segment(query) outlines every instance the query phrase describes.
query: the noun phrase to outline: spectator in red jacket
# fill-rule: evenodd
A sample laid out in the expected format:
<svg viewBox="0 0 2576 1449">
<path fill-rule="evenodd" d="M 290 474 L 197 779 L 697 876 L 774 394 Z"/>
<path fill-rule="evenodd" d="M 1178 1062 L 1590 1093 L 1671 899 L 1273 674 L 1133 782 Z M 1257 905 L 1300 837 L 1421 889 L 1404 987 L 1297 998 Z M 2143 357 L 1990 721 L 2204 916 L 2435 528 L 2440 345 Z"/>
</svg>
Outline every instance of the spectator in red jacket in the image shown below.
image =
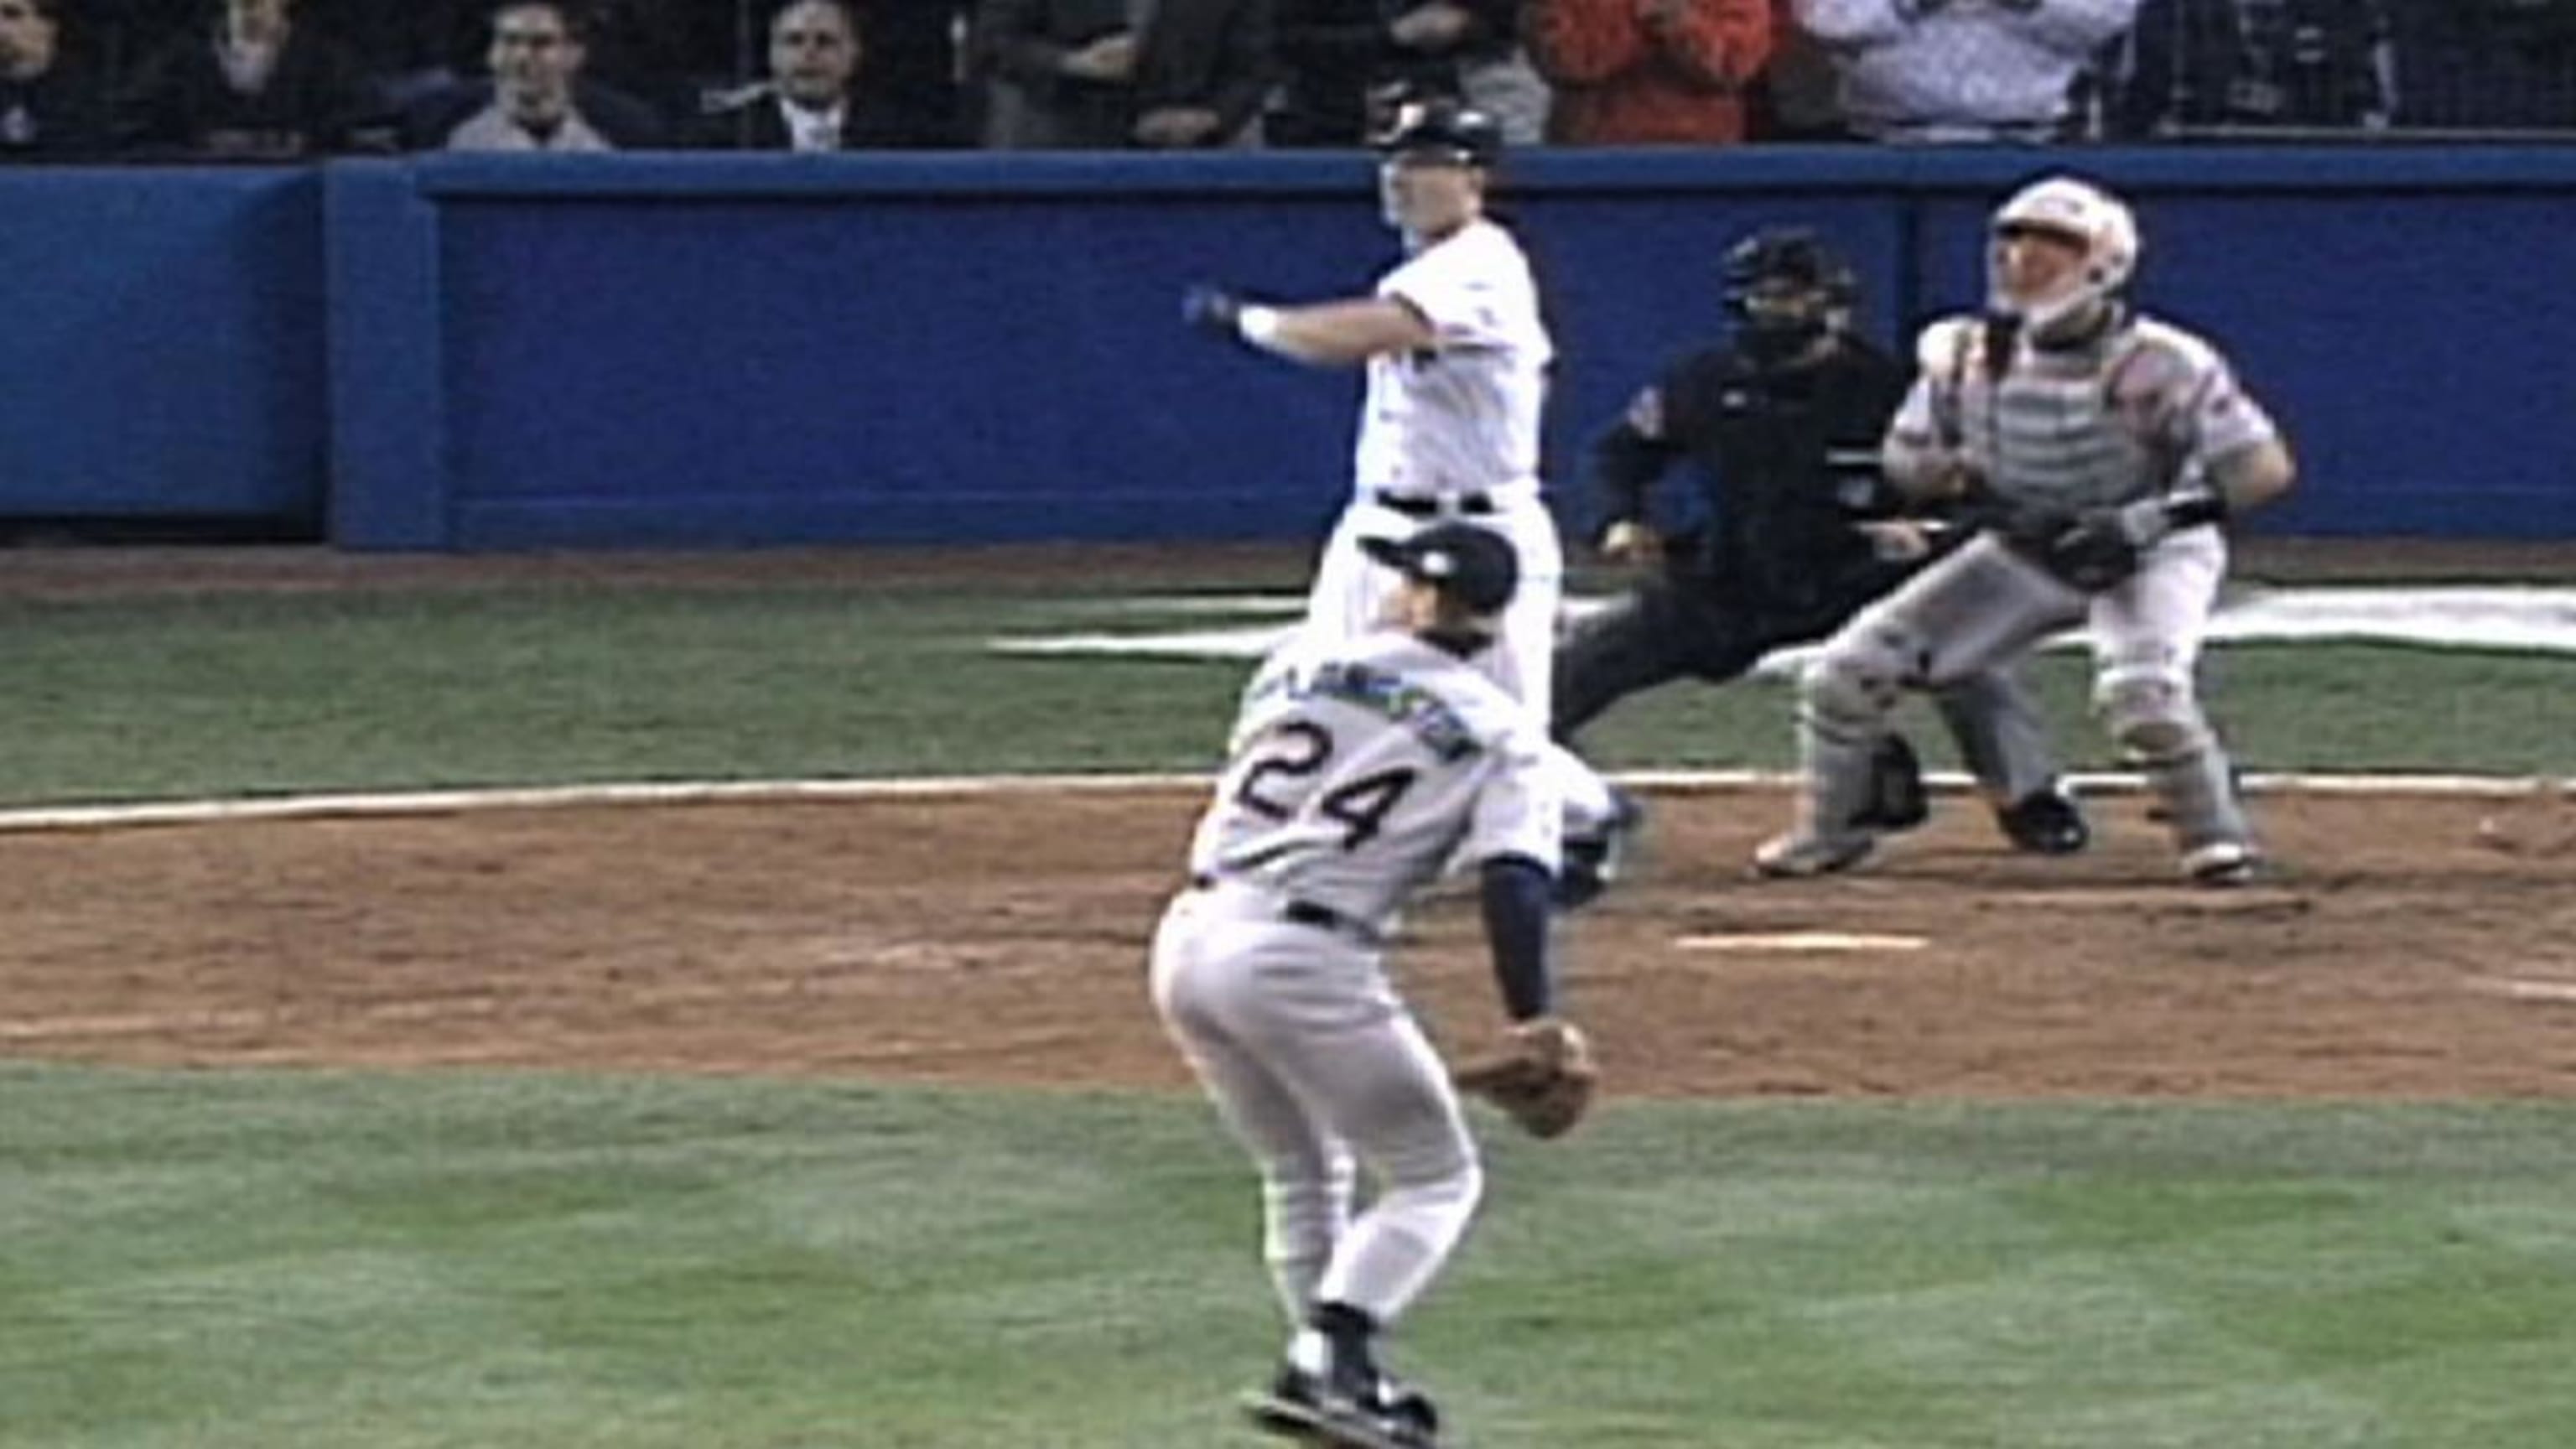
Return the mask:
<svg viewBox="0 0 2576 1449">
<path fill-rule="evenodd" d="M 1549 137 L 1559 143 L 1585 145 L 1705 144 L 1742 142 L 1746 134 L 1746 88 L 1770 58 L 1774 37 L 1770 0 L 1529 0 L 1521 28 L 1532 59 L 1556 92 Z"/>
</svg>

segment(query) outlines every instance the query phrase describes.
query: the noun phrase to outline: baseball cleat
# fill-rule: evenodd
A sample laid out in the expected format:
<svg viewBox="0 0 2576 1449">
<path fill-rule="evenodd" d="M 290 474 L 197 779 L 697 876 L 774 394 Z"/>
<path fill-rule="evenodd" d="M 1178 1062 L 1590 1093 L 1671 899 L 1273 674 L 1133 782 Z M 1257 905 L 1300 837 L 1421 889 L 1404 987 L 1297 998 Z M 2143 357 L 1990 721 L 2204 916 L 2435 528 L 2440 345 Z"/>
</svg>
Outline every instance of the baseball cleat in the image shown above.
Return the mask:
<svg viewBox="0 0 2576 1449">
<path fill-rule="evenodd" d="M 2186 852 L 2181 861 L 2182 871 L 2194 883 L 2217 888 L 2246 884 L 2255 879 L 2260 869 L 2260 855 L 2251 844 L 2242 841 L 2222 840 L 2208 843 Z"/>
<path fill-rule="evenodd" d="M 1438 1449 L 1438 1415 L 1427 1396 L 1379 1376 L 1337 1391 L 1328 1381 L 1290 1365 L 1282 1368 L 1269 1389 L 1245 1395 L 1242 1408 L 1255 1425 L 1266 1432 L 1313 1445 L 1338 1446 L 1342 1449 Z"/>
<path fill-rule="evenodd" d="M 2053 783 L 1995 811 L 1998 826 L 2016 849 L 2042 855 L 2068 855 L 2081 852 L 2090 844 L 2090 827 L 2079 806 L 2061 785 Z"/>
<path fill-rule="evenodd" d="M 1624 877 L 1629 870 L 1646 821 L 1646 810 L 1636 798 L 1615 786 L 1610 789 L 1614 812 L 1599 831 L 1565 838 L 1554 900 L 1560 910 L 1571 911 L 1588 905 Z"/>
<path fill-rule="evenodd" d="M 1875 851 L 1877 842 L 1874 836 L 1858 835 L 1836 840 L 1793 832 L 1770 839 L 1756 850 L 1751 867 L 1757 877 L 1777 879 L 1807 879 L 1842 873 L 1862 865 Z"/>
</svg>

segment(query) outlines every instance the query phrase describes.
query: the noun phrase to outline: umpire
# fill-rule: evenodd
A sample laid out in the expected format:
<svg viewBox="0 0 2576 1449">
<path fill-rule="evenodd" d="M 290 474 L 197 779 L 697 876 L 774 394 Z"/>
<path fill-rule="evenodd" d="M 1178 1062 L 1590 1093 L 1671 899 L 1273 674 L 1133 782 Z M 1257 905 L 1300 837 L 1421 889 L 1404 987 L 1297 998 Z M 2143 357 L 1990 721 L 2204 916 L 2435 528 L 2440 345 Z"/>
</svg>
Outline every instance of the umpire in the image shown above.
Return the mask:
<svg viewBox="0 0 2576 1449">
<path fill-rule="evenodd" d="M 1877 498 L 1878 449 L 1912 374 L 1854 330 L 1858 288 L 1851 269 L 1807 230 L 1773 227 L 1741 240 L 1724 259 L 1725 303 L 1734 323 L 1728 345 L 1691 354 L 1642 391 L 1594 447 L 1593 473 L 1608 510 L 1599 546 L 1607 559 L 1654 570 L 1639 587 L 1581 626 L 1556 657 L 1554 731 L 1566 741 L 1619 699 L 1690 674 L 1715 684 L 1741 677 L 1770 649 L 1821 639 L 1920 565 L 1949 530 L 1902 520 L 1860 521 Z M 1936 703 L 2007 836 L 2019 849 L 2069 854 L 2089 843 L 2088 825 L 2060 782 L 2044 725 L 2017 679 L 2002 671 L 1973 676 L 1935 694 Z M 1903 737 L 1891 734 L 1878 760 L 1877 793 L 1860 822 L 1880 831 L 1907 829 L 1928 815 L 1918 760 Z M 1706 518 L 1694 531 L 1667 538 L 1651 520 L 1650 495 L 1667 472 L 1687 459 L 1706 490 Z"/>
</svg>

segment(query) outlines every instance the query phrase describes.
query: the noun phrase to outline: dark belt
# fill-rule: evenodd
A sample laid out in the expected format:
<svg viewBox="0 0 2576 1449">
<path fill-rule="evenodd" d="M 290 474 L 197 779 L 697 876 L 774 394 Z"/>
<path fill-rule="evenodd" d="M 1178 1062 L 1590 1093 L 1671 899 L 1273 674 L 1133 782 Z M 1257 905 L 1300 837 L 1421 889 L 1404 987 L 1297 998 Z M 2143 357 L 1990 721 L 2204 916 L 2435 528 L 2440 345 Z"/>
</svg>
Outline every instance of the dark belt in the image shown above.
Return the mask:
<svg viewBox="0 0 2576 1449">
<path fill-rule="evenodd" d="M 1499 506 L 1491 494 L 1482 491 L 1449 495 L 1405 495 L 1386 490 L 1374 490 L 1371 497 L 1379 505 L 1417 519 L 1430 519 L 1451 511 L 1462 515 L 1485 516 L 1499 513 Z"/>
<path fill-rule="evenodd" d="M 1278 901 L 1280 919 L 1286 922 L 1343 934 L 1364 942 L 1375 943 L 1376 932 L 1364 923 L 1342 912 L 1316 902 L 1290 897 L 1280 897 Z M 1200 873 L 1190 877 L 1189 885 L 1194 890 L 1209 890 L 1220 884 L 1221 878 L 1212 874 Z"/>
</svg>

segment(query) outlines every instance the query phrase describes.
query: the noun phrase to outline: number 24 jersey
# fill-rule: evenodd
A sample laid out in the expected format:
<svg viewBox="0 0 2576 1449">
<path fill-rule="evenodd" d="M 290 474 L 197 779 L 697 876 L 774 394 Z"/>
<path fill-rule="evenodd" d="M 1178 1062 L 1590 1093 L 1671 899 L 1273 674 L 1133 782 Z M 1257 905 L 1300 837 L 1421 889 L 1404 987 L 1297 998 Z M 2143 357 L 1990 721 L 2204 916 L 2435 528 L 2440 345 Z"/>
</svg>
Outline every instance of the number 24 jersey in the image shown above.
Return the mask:
<svg viewBox="0 0 2576 1449">
<path fill-rule="evenodd" d="M 1408 633 L 1386 630 L 1316 650 L 1293 641 L 1269 659 L 1248 685 L 1214 800 L 1199 824 L 1192 851 L 1193 873 L 1257 882 L 1386 930 L 1408 898 L 1456 861 L 1473 862 L 1516 853 L 1557 869 L 1561 826 L 1556 787 L 1542 764 L 1546 743 L 1543 722 L 1460 657 Z"/>
</svg>

